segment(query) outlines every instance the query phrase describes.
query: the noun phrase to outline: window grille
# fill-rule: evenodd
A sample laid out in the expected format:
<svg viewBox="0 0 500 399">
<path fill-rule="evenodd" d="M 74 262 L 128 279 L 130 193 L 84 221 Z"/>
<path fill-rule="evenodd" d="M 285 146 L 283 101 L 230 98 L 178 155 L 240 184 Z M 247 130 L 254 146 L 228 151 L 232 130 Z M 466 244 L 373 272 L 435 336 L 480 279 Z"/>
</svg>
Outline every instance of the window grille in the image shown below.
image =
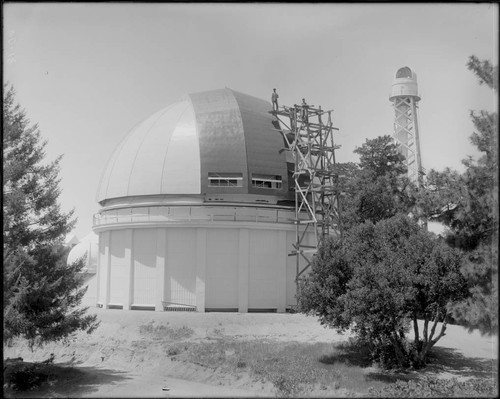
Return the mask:
<svg viewBox="0 0 500 399">
<path fill-rule="evenodd" d="M 209 173 L 208 178 L 210 188 L 211 187 L 242 187 L 243 183 L 243 178 L 241 173 Z"/>
<path fill-rule="evenodd" d="M 256 188 L 273 189 L 282 189 L 282 177 L 277 175 L 270 175 L 256 174 L 252 174 L 252 187 Z"/>
</svg>

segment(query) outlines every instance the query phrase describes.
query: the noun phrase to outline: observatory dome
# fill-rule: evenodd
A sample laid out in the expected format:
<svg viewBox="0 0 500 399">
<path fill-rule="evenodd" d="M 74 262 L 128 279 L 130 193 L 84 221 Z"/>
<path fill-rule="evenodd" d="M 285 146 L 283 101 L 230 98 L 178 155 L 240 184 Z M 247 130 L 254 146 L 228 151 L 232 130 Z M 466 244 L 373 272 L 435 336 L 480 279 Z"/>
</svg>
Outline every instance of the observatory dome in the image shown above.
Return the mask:
<svg viewBox="0 0 500 399">
<path fill-rule="evenodd" d="M 403 97 L 410 96 L 414 97 L 418 101 L 421 99 L 418 93 L 417 76 L 415 72 L 408 67 L 401 67 L 396 73 L 396 77 L 392 84 L 391 94 L 389 99 L 392 101 L 397 97 Z"/>
<path fill-rule="evenodd" d="M 118 145 L 103 172 L 97 194 L 101 209 L 94 215 L 93 230 L 98 236 L 96 273 L 88 285 L 93 284 L 91 302 L 100 307 L 117 309 L 171 311 L 185 310 L 250 312 L 255 311 L 283 312 L 296 306 L 296 276 L 306 265 L 303 258 L 288 256 L 299 233 L 305 245 L 313 248 L 315 233 L 296 223 L 294 191 L 289 189 L 289 181 L 293 182 L 294 163 L 288 151 L 283 151 L 286 145 L 277 118 L 270 113 L 272 107 L 269 102 L 226 88 L 192 94 L 164 108 L 137 125 Z M 75 257 L 87 248 L 79 248 L 75 249 Z"/>
<path fill-rule="evenodd" d="M 98 250 L 98 235 L 92 232 L 87 235 L 79 242 L 72 248 L 68 255 L 67 264 L 71 264 L 80 260 L 84 258 L 85 265 L 82 271 L 90 273 L 96 273 Z"/>
<path fill-rule="evenodd" d="M 276 130 L 274 117 L 268 113 L 271 107 L 269 102 L 226 88 L 187 95 L 184 99 L 160 110 L 133 128 L 117 147 L 110 158 L 102 176 L 97 195 L 97 201 L 104 206 L 122 202 L 125 197 L 141 200 L 146 196 L 158 196 L 171 201 L 180 200 L 194 202 L 219 201 L 242 202 L 262 202 L 275 203 L 288 197 L 288 183 L 286 154 L 280 150 L 285 146 L 280 132 Z"/>
</svg>

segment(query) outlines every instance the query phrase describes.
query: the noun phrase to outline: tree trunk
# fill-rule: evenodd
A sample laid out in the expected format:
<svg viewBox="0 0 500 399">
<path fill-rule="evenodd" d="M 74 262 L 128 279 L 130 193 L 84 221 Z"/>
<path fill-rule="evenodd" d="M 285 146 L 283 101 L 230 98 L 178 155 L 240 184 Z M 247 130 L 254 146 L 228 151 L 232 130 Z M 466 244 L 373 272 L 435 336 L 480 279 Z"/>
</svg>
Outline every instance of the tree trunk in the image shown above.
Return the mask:
<svg viewBox="0 0 500 399">
<path fill-rule="evenodd" d="M 443 317 L 443 324 L 440 332 L 437 337 L 433 339 L 437 324 L 439 321 L 441 312 L 438 310 L 436 313 L 429 337 L 425 337 L 424 343 L 418 353 L 417 359 L 417 363 L 419 367 L 420 367 L 426 364 L 429 351 L 438 341 L 438 340 L 444 336 L 447 327 L 447 323 L 446 319 L 447 315 L 446 311 Z"/>
<path fill-rule="evenodd" d="M 413 316 L 413 323 L 415 339 L 415 343 L 417 348 L 419 347 L 420 339 L 419 334 L 419 330 L 416 313 L 414 313 Z"/>
<path fill-rule="evenodd" d="M 422 344 L 420 340 L 418 322 L 416 313 L 414 313 L 413 316 L 413 325 L 415 338 L 414 341 L 414 346 L 411 351 L 412 355 L 412 360 L 413 366 L 417 368 L 420 367 L 419 360 L 418 362 L 419 356 L 419 352 L 422 346 Z"/>
<path fill-rule="evenodd" d="M 396 357 L 400 366 L 406 367 L 408 364 L 408 357 L 403 348 L 397 336 L 396 332 L 394 332 L 391 341 L 395 350 Z"/>
</svg>

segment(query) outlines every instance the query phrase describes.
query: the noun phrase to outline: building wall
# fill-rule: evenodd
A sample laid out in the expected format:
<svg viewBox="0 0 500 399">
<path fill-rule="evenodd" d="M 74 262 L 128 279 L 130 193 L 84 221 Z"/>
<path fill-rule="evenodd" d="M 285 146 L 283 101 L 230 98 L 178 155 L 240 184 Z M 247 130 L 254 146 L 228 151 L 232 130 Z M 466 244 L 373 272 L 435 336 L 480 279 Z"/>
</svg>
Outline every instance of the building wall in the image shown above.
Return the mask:
<svg viewBox="0 0 500 399">
<path fill-rule="evenodd" d="M 175 304 L 192 306 L 196 306 L 196 280 L 197 238 L 196 229 L 183 228 L 166 230 L 166 255 L 165 277 L 164 300 Z"/>
<path fill-rule="evenodd" d="M 146 228 L 119 228 L 100 232 L 97 283 L 97 303 L 105 307 L 122 307 L 126 310 L 135 307 L 145 307 L 163 310 L 162 303 L 196 307 L 198 311 L 213 310 L 227 310 L 244 312 L 255 310 L 274 310 L 282 312 L 296 303 L 295 290 L 296 257 L 288 256 L 295 240 L 294 226 L 283 225 L 281 230 L 275 226 L 271 229 L 229 225 L 222 227 L 186 227 L 181 226 Z"/>
<path fill-rule="evenodd" d="M 237 309 L 239 300 L 238 291 L 238 264 L 239 242 L 239 234 L 238 229 L 210 229 L 210 233 L 206 237 L 206 252 L 205 307 L 211 309 Z"/>
<path fill-rule="evenodd" d="M 128 231 L 124 230 L 116 230 L 110 236 L 110 245 L 109 249 L 110 257 L 109 271 L 110 276 L 109 281 L 109 303 L 123 304 L 128 299 L 128 278 L 130 266 L 130 263 L 127 256 L 127 251 L 130 251 L 130 244 L 126 241 Z"/>
</svg>

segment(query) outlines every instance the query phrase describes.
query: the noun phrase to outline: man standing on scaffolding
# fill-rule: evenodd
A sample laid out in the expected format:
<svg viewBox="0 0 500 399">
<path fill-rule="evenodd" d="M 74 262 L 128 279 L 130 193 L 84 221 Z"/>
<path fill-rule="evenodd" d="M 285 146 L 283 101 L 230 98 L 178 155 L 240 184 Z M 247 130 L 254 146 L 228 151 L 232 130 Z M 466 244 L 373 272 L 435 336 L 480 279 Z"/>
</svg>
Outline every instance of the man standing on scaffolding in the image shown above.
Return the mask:
<svg viewBox="0 0 500 399">
<path fill-rule="evenodd" d="M 301 110 L 301 118 L 303 122 L 308 122 L 308 109 L 309 107 L 305 100 L 306 99 L 302 99 Z"/>
<path fill-rule="evenodd" d="M 278 99 L 279 97 L 277 93 L 276 94 L 276 90 L 274 87 L 273 91 L 272 96 L 271 98 L 273 107 L 273 111 L 278 111 Z"/>
</svg>

